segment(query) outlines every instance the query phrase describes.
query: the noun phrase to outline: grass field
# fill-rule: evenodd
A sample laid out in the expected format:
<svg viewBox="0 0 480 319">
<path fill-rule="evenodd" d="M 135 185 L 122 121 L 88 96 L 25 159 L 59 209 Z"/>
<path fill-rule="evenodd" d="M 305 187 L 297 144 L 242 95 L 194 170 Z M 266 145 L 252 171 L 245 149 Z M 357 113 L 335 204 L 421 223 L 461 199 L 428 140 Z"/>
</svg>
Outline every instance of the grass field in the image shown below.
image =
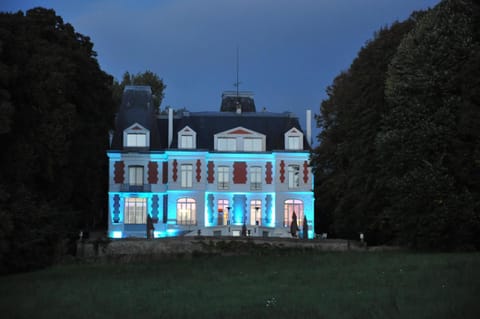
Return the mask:
<svg viewBox="0 0 480 319">
<path fill-rule="evenodd" d="M 81 264 L 61 265 L 37 272 L 0 277 L 0 318 L 240 318 L 446 318 L 480 318 L 480 253 L 425 254 L 388 252 L 382 253 L 326 253 L 259 256 L 199 257 L 141 264 Z"/>
</svg>

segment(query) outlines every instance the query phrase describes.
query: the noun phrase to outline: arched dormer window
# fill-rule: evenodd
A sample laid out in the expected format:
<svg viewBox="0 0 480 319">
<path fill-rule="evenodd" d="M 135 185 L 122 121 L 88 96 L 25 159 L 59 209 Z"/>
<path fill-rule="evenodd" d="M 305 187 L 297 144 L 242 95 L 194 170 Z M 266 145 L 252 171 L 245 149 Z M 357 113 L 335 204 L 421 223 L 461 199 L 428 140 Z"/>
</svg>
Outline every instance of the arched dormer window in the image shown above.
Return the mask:
<svg viewBox="0 0 480 319">
<path fill-rule="evenodd" d="M 183 129 L 178 132 L 178 148 L 181 149 L 195 149 L 196 147 L 196 139 L 197 133 L 190 128 L 189 126 L 185 126 Z"/>
<path fill-rule="evenodd" d="M 292 128 L 284 134 L 285 142 L 285 150 L 303 150 L 303 133 L 299 130 L 295 128 Z"/>
<path fill-rule="evenodd" d="M 123 146 L 126 148 L 148 148 L 150 144 L 150 131 L 145 128 L 141 125 L 136 123 L 124 130 L 123 137 Z"/>
</svg>

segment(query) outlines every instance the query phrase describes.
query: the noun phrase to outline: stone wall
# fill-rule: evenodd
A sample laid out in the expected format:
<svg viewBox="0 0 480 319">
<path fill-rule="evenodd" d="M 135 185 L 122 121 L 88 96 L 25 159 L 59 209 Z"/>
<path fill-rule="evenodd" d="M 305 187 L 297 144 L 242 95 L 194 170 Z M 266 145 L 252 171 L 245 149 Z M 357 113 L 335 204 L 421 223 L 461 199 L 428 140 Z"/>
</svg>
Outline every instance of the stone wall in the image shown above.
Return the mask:
<svg viewBox="0 0 480 319">
<path fill-rule="evenodd" d="M 188 237 L 166 238 L 149 240 L 143 239 L 110 239 L 102 238 L 94 240 L 78 241 L 77 246 L 77 257 L 84 259 L 103 260 L 118 260 L 123 261 L 157 259 L 172 257 L 185 257 L 201 255 L 256 255 L 274 253 L 287 253 L 301 251 L 366 251 L 366 246 L 360 242 L 336 239 L 316 240 L 310 240 L 306 241 L 298 239 L 264 238 L 214 237 Z"/>
</svg>

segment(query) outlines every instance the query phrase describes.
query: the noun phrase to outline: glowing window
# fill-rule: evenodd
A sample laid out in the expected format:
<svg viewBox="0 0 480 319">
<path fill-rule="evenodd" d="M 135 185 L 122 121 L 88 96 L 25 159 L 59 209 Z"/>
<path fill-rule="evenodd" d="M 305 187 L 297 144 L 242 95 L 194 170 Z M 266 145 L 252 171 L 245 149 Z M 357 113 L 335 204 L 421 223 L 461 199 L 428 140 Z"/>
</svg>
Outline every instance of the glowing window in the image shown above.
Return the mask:
<svg viewBox="0 0 480 319">
<path fill-rule="evenodd" d="M 298 165 L 289 165 L 288 168 L 288 185 L 290 189 L 294 189 L 299 187 L 300 177 L 300 166 Z"/>
<path fill-rule="evenodd" d="M 180 168 L 181 176 L 181 187 L 187 188 L 191 188 L 192 187 L 193 179 L 193 165 L 191 164 L 182 164 Z"/>
<path fill-rule="evenodd" d="M 146 224 L 146 219 L 147 205 L 146 198 L 125 198 L 124 221 L 125 224 Z"/>
<path fill-rule="evenodd" d="M 229 205 L 229 201 L 225 199 L 221 199 L 217 201 L 217 206 L 218 218 L 217 225 L 227 225 L 229 220 L 229 209 L 230 209 Z"/>
<path fill-rule="evenodd" d="M 251 200 L 250 203 L 250 225 L 262 225 L 262 204 L 261 200 Z"/>
<path fill-rule="evenodd" d="M 182 198 L 177 200 L 177 221 L 176 219 L 177 224 L 184 225 L 196 225 L 196 203 L 195 199 L 191 198 Z"/>
<path fill-rule="evenodd" d="M 284 227 L 290 227 L 294 215 L 294 213 L 297 219 L 297 224 L 300 230 L 303 224 L 304 214 L 304 208 L 303 201 L 299 200 L 291 199 L 284 201 Z"/>
</svg>

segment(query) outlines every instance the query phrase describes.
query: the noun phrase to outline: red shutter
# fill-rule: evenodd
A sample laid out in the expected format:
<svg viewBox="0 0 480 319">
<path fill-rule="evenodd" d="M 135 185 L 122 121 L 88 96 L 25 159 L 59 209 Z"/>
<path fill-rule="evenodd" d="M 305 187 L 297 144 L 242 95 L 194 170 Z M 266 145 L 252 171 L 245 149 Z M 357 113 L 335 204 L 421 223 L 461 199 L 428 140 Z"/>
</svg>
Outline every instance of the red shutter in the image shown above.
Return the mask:
<svg viewBox="0 0 480 319">
<path fill-rule="evenodd" d="M 124 183 L 125 165 L 123 161 L 116 161 L 114 165 L 114 182 L 118 184 L 122 184 Z"/>
<path fill-rule="evenodd" d="M 177 171 L 178 173 L 177 166 L 178 164 L 176 160 L 173 161 L 172 178 L 175 183 L 177 180 Z"/>
<path fill-rule="evenodd" d="M 266 184 L 271 184 L 272 182 L 272 164 L 271 162 L 267 162 L 265 166 L 266 167 L 265 174 L 265 180 Z"/>
<path fill-rule="evenodd" d="M 148 165 L 148 183 L 150 184 L 154 184 L 158 183 L 158 163 L 156 162 L 152 162 L 150 161 Z"/>
<path fill-rule="evenodd" d="M 167 184 L 168 182 L 168 161 L 164 161 L 162 167 L 162 180 L 163 184 Z"/>
<path fill-rule="evenodd" d="M 197 182 L 200 182 L 201 180 L 201 161 L 199 158 L 196 163 L 196 178 Z"/>
<path fill-rule="evenodd" d="M 280 165 L 280 182 L 283 183 L 284 183 L 285 179 L 285 164 L 283 160 L 281 160 Z"/>
<path fill-rule="evenodd" d="M 303 164 L 304 168 L 303 172 L 304 174 L 304 178 L 303 176 L 304 183 L 307 183 L 309 179 L 308 170 L 308 162 L 306 161 L 304 161 L 304 166 Z"/>
<path fill-rule="evenodd" d="M 234 162 L 234 166 L 233 179 L 234 184 L 245 184 L 247 180 L 247 166 L 246 162 Z"/>
<path fill-rule="evenodd" d="M 215 180 L 214 175 L 214 166 L 215 166 L 213 161 L 209 161 L 207 167 L 207 179 L 208 183 L 212 184 L 214 181 Z"/>
</svg>

